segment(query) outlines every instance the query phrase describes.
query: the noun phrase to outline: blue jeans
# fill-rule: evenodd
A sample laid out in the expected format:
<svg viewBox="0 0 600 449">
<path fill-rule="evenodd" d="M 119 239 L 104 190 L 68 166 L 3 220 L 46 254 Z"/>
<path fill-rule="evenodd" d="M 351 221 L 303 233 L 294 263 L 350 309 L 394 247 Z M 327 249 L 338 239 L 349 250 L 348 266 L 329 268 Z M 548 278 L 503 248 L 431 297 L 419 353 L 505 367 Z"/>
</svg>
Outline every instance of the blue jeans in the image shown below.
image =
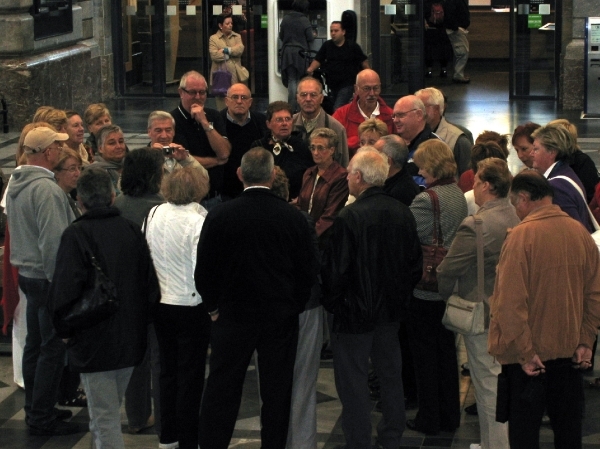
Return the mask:
<svg viewBox="0 0 600 449">
<path fill-rule="evenodd" d="M 331 89 L 331 96 L 334 102 L 333 109 L 334 111 L 343 106 L 349 103 L 352 99 L 354 92 L 354 85 L 346 86 L 336 89 Z"/>
<path fill-rule="evenodd" d="M 28 329 L 23 356 L 23 374 L 26 394 L 25 405 L 25 410 L 29 425 L 43 428 L 50 426 L 55 419 L 54 407 L 57 401 L 59 385 L 65 362 L 66 345 L 56 334 L 52 322 L 52 318 L 48 308 L 48 297 L 50 282 L 45 279 L 36 279 L 19 276 L 19 285 L 27 298 L 26 316 Z"/>
</svg>

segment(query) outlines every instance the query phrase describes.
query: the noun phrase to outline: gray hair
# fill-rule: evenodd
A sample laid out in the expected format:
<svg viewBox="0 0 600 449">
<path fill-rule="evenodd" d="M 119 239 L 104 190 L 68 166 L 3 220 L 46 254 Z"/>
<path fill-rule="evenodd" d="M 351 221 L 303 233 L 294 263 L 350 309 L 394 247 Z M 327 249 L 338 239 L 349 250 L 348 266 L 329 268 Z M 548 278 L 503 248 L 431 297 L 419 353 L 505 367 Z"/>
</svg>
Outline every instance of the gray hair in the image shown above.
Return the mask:
<svg viewBox="0 0 600 449">
<path fill-rule="evenodd" d="M 323 127 L 324 128 L 318 128 L 312 131 L 310 137 L 311 141 L 314 138 L 319 137 L 328 139 L 328 143 L 329 147 L 337 147 L 339 140 L 337 133 L 331 129 Z"/>
<path fill-rule="evenodd" d="M 244 184 L 250 185 L 255 184 L 262 184 L 270 182 L 272 178 L 274 166 L 274 159 L 272 153 L 261 147 L 255 147 L 246 152 L 242 158 L 240 168 Z"/>
<path fill-rule="evenodd" d="M 204 76 L 198 72 L 193 70 L 187 72 L 183 74 L 180 80 L 179 89 L 185 89 L 187 86 L 187 81 L 188 77 L 197 78 L 203 80 L 206 84 L 206 80 Z"/>
<path fill-rule="evenodd" d="M 384 143 L 383 147 L 381 148 L 381 152 L 391 159 L 394 166 L 403 167 L 406 163 L 408 159 L 409 151 L 404 141 L 398 135 L 392 134 L 380 138 Z"/>
<path fill-rule="evenodd" d="M 175 121 L 172 115 L 169 113 L 165 111 L 156 110 L 156 111 L 151 112 L 148 118 L 148 122 L 147 127 L 148 129 L 152 128 L 153 124 L 154 121 L 159 120 L 171 120 L 173 127 L 175 127 Z"/>
<path fill-rule="evenodd" d="M 95 166 L 88 166 L 81 174 L 77 182 L 77 194 L 84 207 L 88 210 L 106 207 L 110 206 L 113 198 L 114 190 L 111 178 L 109 174 L 105 169 Z"/>
<path fill-rule="evenodd" d="M 415 92 L 415 95 L 419 97 L 422 95 L 429 95 L 428 105 L 434 105 L 439 106 L 440 112 L 444 112 L 444 95 L 439 89 L 431 87 L 421 89 Z"/>
<path fill-rule="evenodd" d="M 97 140 L 98 148 L 100 153 L 103 147 L 105 142 L 109 135 L 115 133 L 119 133 L 123 134 L 122 130 L 119 126 L 112 124 L 103 127 L 98 131 Z"/>
<path fill-rule="evenodd" d="M 387 178 L 389 170 L 389 165 L 386 157 L 375 148 L 371 146 L 366 146 L 359 149 L 351 161 L 352 171 L 359 171 L 362 175 L 364 182 L 372 186 L 383 186 Z"/>
</svg>

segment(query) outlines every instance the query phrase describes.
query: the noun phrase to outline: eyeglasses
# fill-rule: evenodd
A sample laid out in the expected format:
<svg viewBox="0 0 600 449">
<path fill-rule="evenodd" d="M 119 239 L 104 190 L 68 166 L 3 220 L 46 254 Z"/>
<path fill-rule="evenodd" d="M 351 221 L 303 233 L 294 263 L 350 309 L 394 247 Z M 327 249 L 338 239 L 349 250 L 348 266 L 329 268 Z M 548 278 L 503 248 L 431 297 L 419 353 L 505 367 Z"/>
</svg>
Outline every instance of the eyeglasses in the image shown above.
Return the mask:
<svg viewBox="0 0 600 449">
<path fill-rule="evenodd" d="M 64 168 L 60 169 L 60 171 L 66 171 L 70 173 L 80 172 L 82 171 L 82 167 L 80 166 L 70 166 L 72 167 Z"/>
<path fill-rule="evenodd" d="M 311 98 L 316 98 L 321 95 L 321 93 L 315 92 L 302 92 L 297 94 L 302 98 L 310 97 Z"/>
<path fill-rule="evenodd" d="M 320 145 L 310 145 L 309 148 L 311 152 L 323 152 L 329 149 L 331 147 L 327 147 Z"/>
<path fill-rule="evenodd" d="M 251 97 L 246 95 L 232 95 L 226 98 L 235 101 L 241 100 L 244 101 L 251 99 Z"/>
<path fill-rule="evenodd" d="M 287 123 L 292 121 L 292 117 L 278 117 L 273 119 L 273 121 L 280 124 L 285 122 L 286 123 Z"/>
<path fill-rule="evenodd" d="M 197 96 L 198 95 L 203 96 L 207 94 L 207 90 L 188 90 L 184 88 L 181 88 L 182 91 L 193 97 Z"/>
<path fill-rule="evenodd" d="M 408 113 L 412 112 L 417 110 L 417 108 L 413 109 L 412 109 L 405 112 L 398 113 L 394 113 L 392 114 L 392 118 L 397 119 L 402 119 L 406 117 Z"/>
<path fill-rule="evenodd" d="M 378 85 L 374 86 L 364 86 L 360 87 L 361 90 L 366 93 L 373 91 L 373 93 L 379 93 L 381 90 L 381 85 Z"/>
</svg>

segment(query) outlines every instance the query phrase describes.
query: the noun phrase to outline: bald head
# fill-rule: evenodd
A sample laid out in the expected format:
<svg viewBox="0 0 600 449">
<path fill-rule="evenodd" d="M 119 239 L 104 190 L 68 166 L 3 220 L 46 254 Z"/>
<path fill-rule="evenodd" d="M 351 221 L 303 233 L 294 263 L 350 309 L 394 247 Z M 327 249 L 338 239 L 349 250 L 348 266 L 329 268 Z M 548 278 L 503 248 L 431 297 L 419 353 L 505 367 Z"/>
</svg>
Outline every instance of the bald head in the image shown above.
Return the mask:
<svg viewBox="0 0 600 449">
<path fill-rule="evenodd" d="M 358 73 L 356 78 L 355 93 L 358 97 L 358 101 L 359 105 L 363 111 L 373 111 L 377 105 L 378 97 L 381 90 L 381 83 L 379 75 L 373 69 L 365 69 Z"/>
<path fill-rule="evenodd" d="M 393 109 L 393 121 L 398 135 L 407 142 L 411 141 L 425 128 L 427 116 L 425 107 L 422 101 L 416 95 L 409 95 L 401 98 L 397 101 Z"/>
<path fill-rule="evenodd" d="M 236 121 L 242 123 L 247 119 L 252 102 L 252 97 L 250 89 L 245 85 L 241 83 L 235 83 L 228 90 L 226 100 L 227 111 L 232 118 Z"/>
</svg>

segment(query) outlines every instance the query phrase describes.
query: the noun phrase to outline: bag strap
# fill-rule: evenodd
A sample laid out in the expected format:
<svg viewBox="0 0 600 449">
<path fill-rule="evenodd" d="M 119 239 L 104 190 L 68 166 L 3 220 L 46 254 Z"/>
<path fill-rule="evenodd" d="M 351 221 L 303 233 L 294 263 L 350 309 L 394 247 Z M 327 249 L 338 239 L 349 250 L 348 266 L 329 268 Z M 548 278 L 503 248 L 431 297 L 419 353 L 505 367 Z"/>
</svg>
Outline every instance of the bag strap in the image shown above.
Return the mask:
<svg viewBox="0 0 600 449">
<path fill-rule="evenodd" d="M 92 251 L 87 238 L 83 235 L 83 229 L 79 223 L 74 223 L 73 228 L 75 231 L 75 236 L 80 246 L 84 249 L 84 253 L 88 256 L 90 263 L 94 268 L 101 272 L 102 270 Z"/>
<path fill-rule="evenodd" d="M 587 199 L 582 190 L 576 182 L 570 178 L 566 176 L 562 175 L 558 175 L 551 178 L 547 181 L 554 179 L 560 179 L 565 180 L 572 184 L 579 193 L 583 200 L 586 205 L 588 211 L 589 219 L 593 226 L 596 231 L 600 230 L 600 226 L 591 211 L 587 202 Z"/>
<path fill-rule="evenodd" d="M 482 225 L 483 223 L 481 217 L 477 215 L 474 215 L 475 225 L 476 239 L 477 257 L 477 279 L 478 289 L 477 287 L 478 294 L 477 298 L 478 302 L 482 302 L 484 299 L 484 253 L 483 248 L 484 244 L 483 239 Z"/>
<path fill-rule="evenodd" d="M 433 228 L 433 239 L 432 243 L 437 246 L 443 246 L 443 236 L 441 227 L 440 214 L 439 198 L 437 194 L 434 190 L 426 189 L 425 191 L 429 196 L 431 200 L 433 208 L 434 219 Z"/>
<path fill-rule="evenodd" d="M 146 215 L 142 224 L 142 230 L 144 238 L 146 238 L 147 226 L 149 221 L 154 215 L 156 211 L 162 204 L 159 204 L 150 209 L 150 210 L 147 215 Z"/>
</svg>

